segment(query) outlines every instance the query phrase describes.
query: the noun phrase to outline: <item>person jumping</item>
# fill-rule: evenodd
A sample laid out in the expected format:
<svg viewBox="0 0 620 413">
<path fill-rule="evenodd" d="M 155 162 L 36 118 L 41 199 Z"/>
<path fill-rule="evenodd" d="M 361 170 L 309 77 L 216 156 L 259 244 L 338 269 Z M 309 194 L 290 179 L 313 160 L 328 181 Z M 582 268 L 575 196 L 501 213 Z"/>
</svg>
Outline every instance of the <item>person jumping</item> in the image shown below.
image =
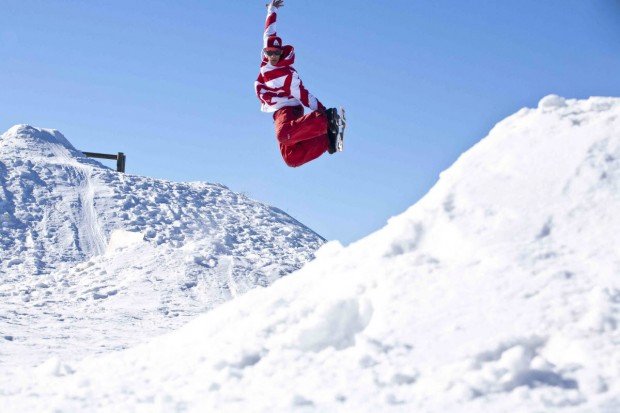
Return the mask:
<svg viewBox="0 0 620 413">
<path fill-rule="evenodd" d="M 263 37 L 263 49 L 259 75 L 255 83 L 256 94 L 261 103 L 261 111 L 273 114 L 276 135 L 284 162 L 291 167 L 297 167 L 317 158 L 327 151 L 331 154 L 342 150 L 342 141 L 345 123 L 344 110 L 339 114 L 335 108 L 328 109 L 305 88 L 294 66 L 295 56 L 293 45 L 283 45 L 281 38 L 277 36 L 276 28 L 277 10 L 285 5 L 283 0 L 272 0 L 267 6 L 267 15 Z M 304 106 L 312 111 L 304 116 Z"/>
</svg>

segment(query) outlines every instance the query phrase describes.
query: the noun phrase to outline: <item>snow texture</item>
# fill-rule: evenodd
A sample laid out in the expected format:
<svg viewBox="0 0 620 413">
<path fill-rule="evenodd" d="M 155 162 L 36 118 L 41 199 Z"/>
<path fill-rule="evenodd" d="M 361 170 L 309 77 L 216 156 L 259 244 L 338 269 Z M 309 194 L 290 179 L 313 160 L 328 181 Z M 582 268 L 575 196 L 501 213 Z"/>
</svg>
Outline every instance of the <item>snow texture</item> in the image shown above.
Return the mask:
<svg viewBox="0 0 620 413">
<path fill-rule="evenodd" d="M 484 139 L 460 157 L 423 199 L 392 220 L 382 229 L 345 248 L 335 241 L 325 244 L 304 268 L 264 289 L 256 289 L 223 304 L 174 331 L 127 350 L 85 358 L 52 358 L 35 369 L 24 369 L 1 392 L 6 411 L 44 411 L 289 412 L 620 412 L 620 99 L 594 97 L 583 101 L 549 96 L 534 109 L 524 108 L 496 125 Z"/>
<path fill-rule="evenodd" d="M 0 137 L 0 312 L 0 369 L 4 371 L 0 383 L 12 381 L 12 368 L 35 365 L 50 357 L 80 356 L 127 347 L 184 324 L 190 318 L 255 287 L 265 287 L 282 276 L 300 268 L 325 240 L 278 209 L 255 202 L 220 185 L 204 183 L 175 183 L 118 173 L 85 156 L 77 150 L 57 131 L 17 125 Z"/>
</svg>

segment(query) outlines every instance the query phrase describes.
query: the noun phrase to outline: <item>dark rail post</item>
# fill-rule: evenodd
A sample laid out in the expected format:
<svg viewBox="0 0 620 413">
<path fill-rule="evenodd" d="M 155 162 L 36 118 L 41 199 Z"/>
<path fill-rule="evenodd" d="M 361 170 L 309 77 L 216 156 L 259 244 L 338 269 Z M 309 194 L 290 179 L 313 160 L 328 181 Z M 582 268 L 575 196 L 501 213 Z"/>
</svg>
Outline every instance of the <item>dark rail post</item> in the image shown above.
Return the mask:
<svg viewBox="0 0 620 413">
<path fill-rule="evenodd" d="M 106 154 L 90 152 L 86 152 L 82 151 L 83 154 L 88 157 L 103 159 L 117 160 L 117 171 L 125 174 L 126 159 L 126 155 L 122 152 L 118 152 L 118 155 L 110 154 Z"/>
<path fill-rule="evenodd" d="M 117 171 L 123 173 L 125 173 L 125 167 L 126 157 L 124 153 L 123 152 L 119 152 L 117 158 Z"/>
</svg>

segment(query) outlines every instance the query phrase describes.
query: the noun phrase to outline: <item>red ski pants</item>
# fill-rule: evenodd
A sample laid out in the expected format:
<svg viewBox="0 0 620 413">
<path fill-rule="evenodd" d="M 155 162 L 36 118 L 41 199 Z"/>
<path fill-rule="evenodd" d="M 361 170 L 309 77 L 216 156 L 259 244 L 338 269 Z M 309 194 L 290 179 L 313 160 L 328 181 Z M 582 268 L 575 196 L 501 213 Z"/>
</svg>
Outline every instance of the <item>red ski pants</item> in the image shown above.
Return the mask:
<svg viewBox="0 0 620 413">
<path fill-rule="evenodd" d="M 304 111 L 303 106 L 296 106 L 284 107 L 276 111 L 273 116 L 275 123 L 275 129 L 282 156 L 286 164 L 291 167 L 297 167 L 315 159 L 327 151 L 328 147 L 327 126 L 327 118 L 325 114 L 319 111 L 314 111 L 308 114 L 304 115 Z"/>
</svg>

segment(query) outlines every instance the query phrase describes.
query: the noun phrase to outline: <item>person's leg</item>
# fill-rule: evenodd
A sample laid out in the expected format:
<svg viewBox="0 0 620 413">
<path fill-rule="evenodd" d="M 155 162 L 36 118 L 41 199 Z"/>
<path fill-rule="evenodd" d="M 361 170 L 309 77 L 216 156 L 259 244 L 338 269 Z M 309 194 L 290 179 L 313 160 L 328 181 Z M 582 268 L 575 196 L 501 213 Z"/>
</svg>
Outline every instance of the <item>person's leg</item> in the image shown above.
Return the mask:
<svg viewBox="0 0 620 413">
<path fill-rule="evenodd" d="M 313 112 L 300 116 L 295 119 L 286 120 L 279 125 L 279 129 L 276 129 L 279 142 L 285 144 L 290 145 L 323 135 L 327 136 L 327 116 L 321 112 L 313 111 Z"/>
<path fill-rule="evenodd" d="M 327 151 L 329 145 L 327 135 L 327 120 L 325 114 L 315 111 L 303 116 L 303 107 L 299 106 L 293 107 L 286 107 L 279 110 L 274 114 L 276 133 L 280 146 L 281 153 L 286 164 L 292 167 L 296 167 L 315 159 Z"/>
<path fill-rule="evenodd" d="M 328 147 L 328 143 L 324 136 L 320 136 L 310 139 L 291 145 L 280 144 L 280 150 L 283 158 L 286 164 L 291 167 L 298 167 L 317 158 L 327 151 Z"/>
</svg>

